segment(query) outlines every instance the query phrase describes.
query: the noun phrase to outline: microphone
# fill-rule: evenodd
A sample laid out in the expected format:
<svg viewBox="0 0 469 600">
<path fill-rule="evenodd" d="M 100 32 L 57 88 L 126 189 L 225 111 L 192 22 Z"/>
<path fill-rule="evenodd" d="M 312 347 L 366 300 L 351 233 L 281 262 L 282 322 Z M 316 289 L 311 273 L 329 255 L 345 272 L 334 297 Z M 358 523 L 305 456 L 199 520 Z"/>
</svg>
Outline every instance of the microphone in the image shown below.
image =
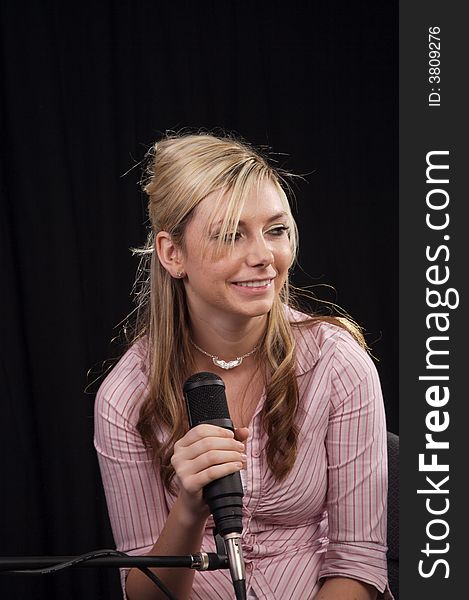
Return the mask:
<svg viewBox="0 0 469 600">
<path fill-rule="evenodd" d="M 203 488 L 203 496 L 213 516 L 217 532 L 223 537 L 233 584 L 237 600 L 246 600 L 245 566 L 241 544 L 242 523 L 243 491 L 240 473 L 236 472 L 225 476 L 211 482 Z M 218 375 L 208 372 L 199 372 L 188 378 L 183 387 L 190 428 L 205 423 L 229 429 L 234 432 L 234 427 L 230 417 L 225 392 L 225 386 L 223 381 Z"/>
</svg>

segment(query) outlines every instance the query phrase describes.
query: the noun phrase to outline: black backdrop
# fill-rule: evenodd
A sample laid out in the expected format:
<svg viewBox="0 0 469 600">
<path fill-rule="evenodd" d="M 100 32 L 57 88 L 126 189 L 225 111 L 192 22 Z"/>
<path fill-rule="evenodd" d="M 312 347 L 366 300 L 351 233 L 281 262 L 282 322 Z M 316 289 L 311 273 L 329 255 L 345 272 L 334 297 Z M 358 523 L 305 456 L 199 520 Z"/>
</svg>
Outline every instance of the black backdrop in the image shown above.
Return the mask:
<svg viewBox="0 0 469 600">
<path fill-rule="evenodd" d="M 397 4 L 393 2 L 329 3 L 269 2 L 47 1 L 1 1 L 0 163 L 2 271 L 2 402 L 0 555 L 76 554 L 113 545 L 93 445 L 93 399 L 103 362 L 120 352 L 110 341 L 117 333 L 116 325 L 131 309 L 130 291 L 136 266 L 128 248 L 143 244 L 145 233 L 145 201 L 138 188 L 141 160 L 152 141 L 164 130 L 185 127 L 221 127 L 238 133 L 255 144 L 271 146 L 283 166 L 308 177 L 296 186 L 301 268 L 295 270 L 294 283 L 317 286 L 316 295 L 344 306 L 365 328 L 382 381 L 389 429 L 398 433 L 397 344 Z M 12 599 L 103 599 L 120 597 L 117 571 L 77 570 L 39 578 L 0 576 L 0 597 Z"/>
</svg>

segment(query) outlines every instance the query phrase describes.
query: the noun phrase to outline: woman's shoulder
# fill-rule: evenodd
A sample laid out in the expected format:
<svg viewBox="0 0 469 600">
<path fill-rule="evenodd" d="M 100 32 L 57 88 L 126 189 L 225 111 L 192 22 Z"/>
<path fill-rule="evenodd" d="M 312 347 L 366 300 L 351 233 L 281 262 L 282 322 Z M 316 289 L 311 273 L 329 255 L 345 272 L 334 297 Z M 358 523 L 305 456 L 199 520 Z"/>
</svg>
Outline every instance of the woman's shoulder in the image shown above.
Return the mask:
<svg viewBox="0 0 469 600">
<path fill-rule="evenodd" d="M 336 323 L 331 320 L 318 315 L 308 314 L 300 311 L 289 306 L 285 306 L 285 313 L 289 322 L 292 327 L 292 331 L 298 345 L 312 345 L 318 352 L 326 344 L 332 345 L 337 343 L 345 334 L 345 340 L 352 340 L 355 344 L 356 342 L 346 328 Z"/>
<path fill-rule="evenodd" d="M 303 373 L 313 368 L 319 360 L 332 364 L 331 359 L 336 363 L 343 363 L 356 366 L 356 368 L 363 372 L 369 369 L 372 363 L 368 353 L 345 327 L 330 321 L 309 315 L 290 307 L 286 307 L 286 313 L 292 328 L 296 343 L 296 349 L 299 373 Z"/>
<path fill-rule="evenodd" d="M 141 339 L 130 346 L 108 373 L 102 382 L 96 394 L 96 404 L 99 409 L 115 410 L 122 415 L 129 415 L 142 401 L 148 386 L 148 379 L 146 345 L 145 340 Z"/>
</svg>

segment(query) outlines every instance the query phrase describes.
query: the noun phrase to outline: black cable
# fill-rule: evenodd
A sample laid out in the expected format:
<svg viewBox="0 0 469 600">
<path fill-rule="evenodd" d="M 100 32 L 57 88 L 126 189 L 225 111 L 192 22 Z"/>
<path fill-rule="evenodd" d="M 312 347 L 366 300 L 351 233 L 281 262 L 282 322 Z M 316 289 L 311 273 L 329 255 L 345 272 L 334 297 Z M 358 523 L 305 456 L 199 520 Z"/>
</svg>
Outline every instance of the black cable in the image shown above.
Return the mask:
<svg viewBox="0 0 469 600">
<path fill-rule="evenodd" d="M 142 567 L 136 567 L 149 578 L 152 582 L 167 596 L 169 600 L 178 600 L 167 587 L 163 583 L 149 568 L 141 566 Z"/>
<path fill-rule="evenodd" d="M 136 567 L 143 573 L 166 595 L 169 600 L 178 600 L 172 593 L 158 577 L 147 567 L 141 566 Z M 118 555 L 123 556 L 128 556 L 124 553 L 119 551 L 115 551 Z"/>
<path fill-rule="evenodd" d="M 100 557 L 110 556 L 129 557 L 126 553 L 111 549 L 104 549 L 83 554 L 78 556 L 71 560 L 63 562 L 53 566 L 45 568 L 18 570 L 11 571 L 11 573 L 22 574 L 37 575 L 50 574 L 76 565 L 80 563 Z M 154 573 L 149 568 L 142 566 L 135 566 L 143 573 L 166 595 L 169 600 L 178 600 L 172 593 Z"/>
<path fill-rule="evenodd" d="M 107 556 L 127 556 L 123 553 L 112 549 L 104 549 L 83 554 L 73 558 L 72 560 L 66 561 L 50 567 L 43 568 L 12 570 L 11 573 L 26 574 L 35 575 L 50 574 L 66 568 L 74 566 L 85 561 Z"/>
</svg>

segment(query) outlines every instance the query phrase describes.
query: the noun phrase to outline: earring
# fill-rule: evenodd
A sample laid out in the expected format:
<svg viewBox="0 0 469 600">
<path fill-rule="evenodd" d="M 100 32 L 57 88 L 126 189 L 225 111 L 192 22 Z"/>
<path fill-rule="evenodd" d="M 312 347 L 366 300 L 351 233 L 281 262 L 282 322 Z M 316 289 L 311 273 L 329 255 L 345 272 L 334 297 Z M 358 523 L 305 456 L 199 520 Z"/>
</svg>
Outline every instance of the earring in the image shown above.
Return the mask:
<svg viewBox="0 0 469 600">
<path fill-rule="evenodd" d="M 178 271 L 176 274 L 177 277 L 180 278 L 184 277 L 185 274 L 184 271 Z"/>
</svg>

